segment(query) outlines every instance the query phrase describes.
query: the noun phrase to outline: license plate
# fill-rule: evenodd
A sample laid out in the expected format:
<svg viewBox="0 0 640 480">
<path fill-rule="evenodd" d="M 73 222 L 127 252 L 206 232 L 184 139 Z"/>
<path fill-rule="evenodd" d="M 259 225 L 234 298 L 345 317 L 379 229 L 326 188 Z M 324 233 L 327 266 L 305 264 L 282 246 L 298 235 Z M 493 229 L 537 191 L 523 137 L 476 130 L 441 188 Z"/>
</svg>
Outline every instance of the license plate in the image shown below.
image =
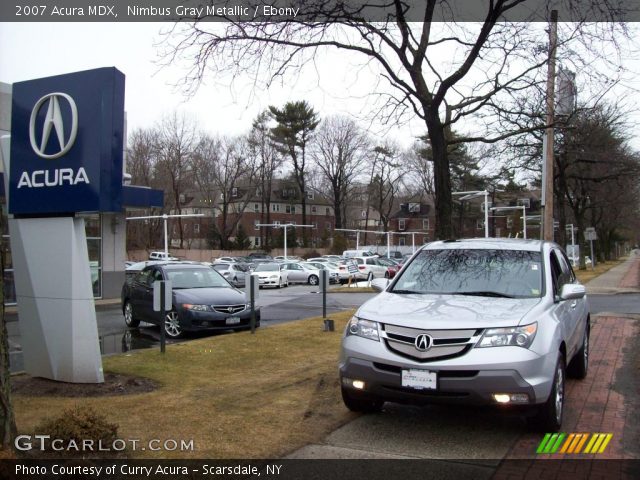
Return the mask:
<svg viewBox="0 0 640 480">
<path fill-rule="evenodd" d="M 402 386 L 419 390 L 428 389 L 433 390 L 437 389 L 437 373 L 426 370 L 411 369 L 409 370 L 402 370 Z"/>
<path fill-rule="evenodd" d="M 229 325 L 239 324 L 240 322 L 240 318 L 238 317 L 228 317 L 226 320 L 226 324 Z"/>
</svg>

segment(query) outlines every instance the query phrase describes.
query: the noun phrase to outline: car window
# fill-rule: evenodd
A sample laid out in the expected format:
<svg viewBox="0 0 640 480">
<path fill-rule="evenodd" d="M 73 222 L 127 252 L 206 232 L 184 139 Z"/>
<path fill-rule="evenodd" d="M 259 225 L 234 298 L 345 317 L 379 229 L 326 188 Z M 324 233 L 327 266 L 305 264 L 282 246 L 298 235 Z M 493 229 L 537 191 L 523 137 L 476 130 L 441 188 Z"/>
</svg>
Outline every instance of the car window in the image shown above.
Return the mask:
<svg viewBox="0 0 640 480">
<path fill-rule="evenodd" d="M 573 283 L 576 282 L 577 278 L 576 279 L 575 273 L 571 265 L 571 263 L 565 252 L 561 251 L 563 252 L 559 252 L 559 256 L 563 261 L 563 271 L 566 266 L 567 273 L 569 277 L 569 283 Z"/>
<path fill-rule="evenodd" d="M 568 264 L 563 257 L 557 250 L 552 250 L 552 271 L 555 270 L 556 277 L 557 287 L 556 293 L 560 293 L 561 290 L 564 285 L 573 282 L 571 273 L 572 272 Z"/>
<path fill-rule="evenodd" d="M 150 280 L 152 277 L 152 270 L 150 269 L 146 269 L 142 271 L 136 276 L 135 281 L 144 285 L 149 285 L 151 284 Z"/>
<path fill-rule="evenodd" d="M 172 283 L 172 288 L 176 289 L 197 288 L 229 287 L 229 283 L 215 270 L 207 268 L 195 268 L 185 269 L 172 269 L 166 270 L 167 277 Z"/>
<path fill-rule="evenodd" d="M 540 297 L 542 293 L 542 273 L 540 252 L 511 250 L 467 249 L 444 249 L 442 250 L 423 250 L 401 272 L 391 291 L 442 294 L 457 294 L 529 298 Z"/>
</svg>

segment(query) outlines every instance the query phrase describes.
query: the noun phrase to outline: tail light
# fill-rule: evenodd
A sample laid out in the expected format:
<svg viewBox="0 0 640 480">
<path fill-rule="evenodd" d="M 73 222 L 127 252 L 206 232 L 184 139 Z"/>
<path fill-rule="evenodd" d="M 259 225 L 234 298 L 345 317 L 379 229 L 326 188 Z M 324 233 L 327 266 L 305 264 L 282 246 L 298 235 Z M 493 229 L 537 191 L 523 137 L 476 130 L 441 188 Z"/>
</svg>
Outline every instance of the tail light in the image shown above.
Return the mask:
<svg viewBox="0 0 640 480">
<path fill-rule="evenodd" d="M 365 270 L 366 267 L 363 265 L 361 265 L 357 268 L 359 268 L 359 270 Z"/>
</svg>

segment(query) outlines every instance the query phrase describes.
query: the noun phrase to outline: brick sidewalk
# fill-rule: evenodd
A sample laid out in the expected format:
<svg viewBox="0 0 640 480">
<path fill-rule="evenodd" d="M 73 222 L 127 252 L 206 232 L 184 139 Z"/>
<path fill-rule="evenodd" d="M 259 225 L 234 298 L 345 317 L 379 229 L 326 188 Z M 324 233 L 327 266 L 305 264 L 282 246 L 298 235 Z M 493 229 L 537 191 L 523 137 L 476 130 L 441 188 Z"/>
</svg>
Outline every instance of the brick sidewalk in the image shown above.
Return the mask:
<svg viewBox="0 0 640 480">
<path fill-rule="evenodd" d="M 640 398 L 638 394 L 638 376 L 640 343 L 638 339 L 640 334 L 640 323 L 639 319 L 614 316 L 592 317 L 590 364 L 587 378 L 581 381 L 568 379 L 566 385 L 565 409 L 562 433 L 610 433 L 614 435 L 603 454 L 536 454 L 536 450 L 543 438 L 544 434 L 525 434 L 517 440 L 494 475 L 495 479 L 529 478 L 534 479 L 567 478 L 631 478 L 625 469 L 630 467 L 622 462 L 604 462 L 600 460 L 640 460 L 640 426 L 638 420 L 640 413 Z M 637 287 L 640 282 L 640 258 L 633 260 L 632 265 L 619 282 L 619 287 Z M 549 459 L 556 461 L 543 461 Z"/>
</svg>

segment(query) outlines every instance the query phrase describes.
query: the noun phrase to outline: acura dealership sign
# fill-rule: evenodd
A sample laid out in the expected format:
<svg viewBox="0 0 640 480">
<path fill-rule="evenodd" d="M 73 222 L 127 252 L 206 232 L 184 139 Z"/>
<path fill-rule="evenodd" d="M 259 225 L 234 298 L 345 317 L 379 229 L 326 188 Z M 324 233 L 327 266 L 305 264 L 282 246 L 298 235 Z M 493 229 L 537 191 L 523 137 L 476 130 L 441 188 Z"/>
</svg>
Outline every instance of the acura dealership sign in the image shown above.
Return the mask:
<svg viewBox="0 0 640 480">
<path fill-rule="evenodd" d="M 11 150 L 12 165 L 9 188 L 9 212 L 18 215 L 38 216 L 65 215 L 80 212 L 122 212 L 122 182 L 124 110 L 124 75 L 115 68 L 101 68 L 93 70 L 16 83 L 13 87 Z"/>
</svg>

